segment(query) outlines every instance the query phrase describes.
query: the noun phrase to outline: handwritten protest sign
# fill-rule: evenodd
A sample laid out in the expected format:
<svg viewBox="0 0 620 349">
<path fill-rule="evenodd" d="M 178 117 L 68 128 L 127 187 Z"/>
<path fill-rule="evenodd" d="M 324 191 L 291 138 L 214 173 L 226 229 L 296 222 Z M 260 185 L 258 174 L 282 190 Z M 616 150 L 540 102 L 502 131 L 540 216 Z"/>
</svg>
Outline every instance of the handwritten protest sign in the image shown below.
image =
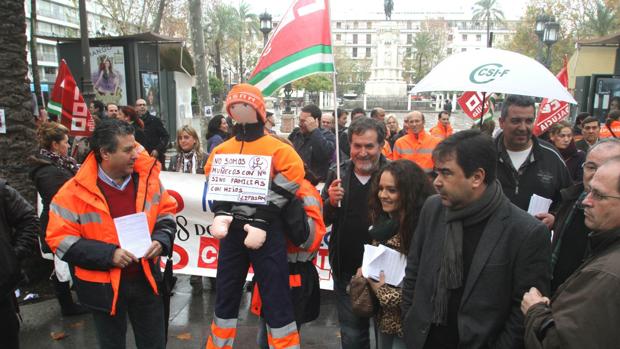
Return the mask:
<svg viewBox="0 0 620 349">
<path fill-rule="evenodd" d="M 266 205 L 270 181 L 271 157 L 266 156 L 235 154 L 218 154 L 214 156 L 210 174 L 207 192 L 207 200 L 225 201 Z"/>
</svg>

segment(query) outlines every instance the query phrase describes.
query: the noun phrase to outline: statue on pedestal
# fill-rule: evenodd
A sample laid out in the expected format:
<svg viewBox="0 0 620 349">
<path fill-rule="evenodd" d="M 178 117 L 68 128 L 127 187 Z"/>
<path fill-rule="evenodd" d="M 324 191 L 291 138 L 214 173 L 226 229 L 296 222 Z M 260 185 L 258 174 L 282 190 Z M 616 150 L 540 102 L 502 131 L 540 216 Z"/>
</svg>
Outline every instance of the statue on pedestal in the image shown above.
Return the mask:
<svg viewBox="0 0 620 349">
<path fill-rule="evenodd" d="M 391 20 L 391 15 L 394 5 L 393 0 L 384 0 L 384 11 L 386 16 L 386 20 Z"/>
</svg>

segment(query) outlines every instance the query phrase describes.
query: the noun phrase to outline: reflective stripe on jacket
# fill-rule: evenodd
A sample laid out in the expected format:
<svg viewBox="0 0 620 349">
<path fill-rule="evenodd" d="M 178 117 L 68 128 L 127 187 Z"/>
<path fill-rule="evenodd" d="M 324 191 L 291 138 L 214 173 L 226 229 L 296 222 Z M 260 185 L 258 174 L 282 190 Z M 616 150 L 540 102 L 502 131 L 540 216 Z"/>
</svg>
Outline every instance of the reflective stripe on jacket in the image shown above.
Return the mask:
<svg viewBox="0 0 620 349">
<path fill-rule="evenodd" d="M 76 285 L 79 298 L 84 305 L 115 315 L 122 269 L 112 266 L 112 256 L 119 244 L 117 233 L 105 198 L 97 185 L 98 165 L 92 152 L 86 159 L 76 176 L 66 182 L 54 197 L 50 209 L 46 240 L 53 252 L 60 258 L 75 266 Z M 136 192 L 136 212 L 145 212 L 152 239 L 160 242 L 163 249 L 162 255 L 168 253 L 172 247 L 176 230 L 174 215 L 177 206 L 176 202 L 164 189 L 159 180 L 160 166 L 141 148 L 134 166 L 134 176 L 137 175 Z M 154 261 L 141 259 L 141 264 L 146 277 L 154 293 L 158 293 L 156 278 L 160 279 L 159 259 Z M 141 147 L 137 142 L 136 146 Z"/>
<path fill-rule="evenodd" d="M 265 230 L 274 217 L 278 215 L 287 202 L 294 197 L 305 175 L 303 162 L 293 147 L 271 136 L 263 135 L 257 139 L 249 141 L 245 141 L 232 138 L 217 146 L 211 153 L 204 168 L 204 172 L 208 180 L 215 154 L 241 154 L 271 156 L 271 163 L 270 184 L 267 201 L 269 205 L 257 205 L 222 202 L 216 202 L 213 208 L 216 215 L 225 213 L 230 214 L 238 214 L 255 220 L 250 225 Z"/>
<path fill-rule="evenodd" d="M 436 146 L 441 141 L 425 131 L 423 131 L 416 135 L 410 132 L 396 141 L 393 152 L 393 160 L 406 159 L 416 163 L 426 172 L 432 172 L 434 165 L 432 158 L 432 153 Z"/>
<path fill-rule="evenodd" d="M 600 130 L 599 137 L 600 139 L 605 138 L 610 138 L 615 136 L 616 138 L 620 137 L 620 121 L 612 121 L 610 127 L 611 125 L 611 130 L 605 125 L 602 125 Z M 612 132 L 610 131 L 613 131 L 613 135 Z"/>
</svg>

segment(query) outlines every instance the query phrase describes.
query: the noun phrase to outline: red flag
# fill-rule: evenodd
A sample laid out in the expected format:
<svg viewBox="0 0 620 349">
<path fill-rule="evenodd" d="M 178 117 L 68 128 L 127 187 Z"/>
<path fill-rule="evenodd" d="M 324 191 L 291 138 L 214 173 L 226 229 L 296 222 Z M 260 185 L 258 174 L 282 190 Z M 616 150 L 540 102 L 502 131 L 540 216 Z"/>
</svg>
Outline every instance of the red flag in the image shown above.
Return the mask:
<svg viewBox="0 0 620 349">
<path fill-rule="evenodd" d="M 95 126 L 94 120 L 89 111 L 87 106 L 65 61 L 63 59 L 60 64 L 57 77 L 50 98 L 48 105 L 48 112 L 57 115 L 60 121 L 69 131 L 72 136 L 91 136 Z"/>
<path fill-rule="evenodd" d="M 566 118 L 570 113 L 570 106 L 568 102 L 555 100 L 549 100 L 545 97 L 541 102 L 533 131 L 533 134 L 537 136 L 545 132 L 553 125 Z M 564 66 L 556 76 L 563 86 L 568 89 L 568 80 L 567 57 L 564 57 Z"/>
<path fill-rule="evenodd" d="M 457 102 L 461 107 L 466 114 L 473 120 L 479 120 L 481 116 L 486 114 L 489 110 L 489 98 L 491 94 L 487 94 L 485 98 L 484 108 L 484 112 L 482 112 L 482 105 L 483 93 L 479 92 L 467 91 L 462 94 L 457 100 Z"/>
</svg>

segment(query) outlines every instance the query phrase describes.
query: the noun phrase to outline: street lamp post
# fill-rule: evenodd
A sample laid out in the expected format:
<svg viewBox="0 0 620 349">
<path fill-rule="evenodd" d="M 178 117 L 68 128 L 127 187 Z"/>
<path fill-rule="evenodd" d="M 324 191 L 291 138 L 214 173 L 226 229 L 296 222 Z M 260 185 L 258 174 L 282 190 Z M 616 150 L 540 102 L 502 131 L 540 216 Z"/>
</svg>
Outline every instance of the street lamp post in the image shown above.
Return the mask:
<svg viewBox="0 0 620 349">
<path fill-rule="evenodd" d="M 267 44 L 268 38 L 268 34 L 271 32 L 272 28 L 272 16 L 265 10 L 266 11 L 259 16 L 260 24 L 260 30 L 263 34 L 264 42 L 264 48 Z"/>
<path fill-rule="evenodd" d="M 535 32 L 539 39 L 537 60 L 542 63 L 548 68 L 550 68 L 551 62 L 550 63 L 551 53 L 551 46 L 558 41 L 560 25 L 555 21 L 555 17 L 543 13 L 536 16 Z M 546 45 L 546 53 L 543 53 L 543 45 Z"/>
<path fill-rule="evenodd" d="M 90 59 L 89 40 L 86 6 L 86 0 L 79 0 L 80 36 L 81 34 L 81 53 L 82 75 L 82 94 L 86 103 L 90 103 L 94 96 L 93 85 L 91 79 Z"/>
</svg>

